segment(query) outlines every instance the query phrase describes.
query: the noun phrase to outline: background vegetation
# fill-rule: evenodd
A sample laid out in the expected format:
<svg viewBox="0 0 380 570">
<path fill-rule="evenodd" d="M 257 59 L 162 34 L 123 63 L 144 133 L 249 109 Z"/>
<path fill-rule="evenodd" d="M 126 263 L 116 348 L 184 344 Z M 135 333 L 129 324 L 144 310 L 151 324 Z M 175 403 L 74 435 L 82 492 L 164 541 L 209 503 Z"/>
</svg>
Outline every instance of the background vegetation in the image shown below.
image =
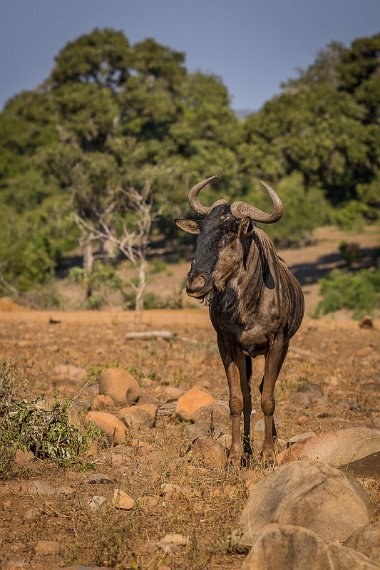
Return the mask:
<svg viewBox="0 0 380 570">
<path fill-rule="evenodd" d="M 278 244 L 287 245 L 302 242 L 316 226 L 327 222 L 349 227 L 378 220 L 380 196 L 380 78 L 379 67 L 380 35 L 358 39 L 348 47 L 334 42 L 319 53 L 314 63 L 284 85 L 280 94 L 266 103 L 261 110 L 240 121 L 232 110 L 228 93 L 220 78 L 209 74 L 187 72 L 184 55 L 150 39 L 131 45 L 124 33 L 110 29 L 97 29 L 66 45 L 56 57 L 55 65 L 46 81 L 37 89 L 20 93 L 8 101 L 0 117 L 0 294 L 18 294 L 37 289 L 57 274 L 62 275 L 62 260 L 79 245 L 84 249 L 92 239 L 93 247 L 103 251 L 106 245 L 99 235 L 83 235 L 76 221 L 78 217 L 95 229 L 105 222 L 117 232 L 123 224 L 133 224 L 133 210 L 128 203 L 128 188 L 143 192 L 148 187 L 154 216 L 149 245 L 163 243 L 169 248 L 186 239 L 175 230 L 172 218 L 189 214 L 186 189 L 201 178 L 217 173 L 221 179 L 204 193 L 206 201 L 222 195 L 232 200 L 238 197 L 264 207 L 268 204 L 256 181 L 260 177 L 275 186 L 284 201 L 287 215 L 282 222 L 267 229 Z"/>
</svg>

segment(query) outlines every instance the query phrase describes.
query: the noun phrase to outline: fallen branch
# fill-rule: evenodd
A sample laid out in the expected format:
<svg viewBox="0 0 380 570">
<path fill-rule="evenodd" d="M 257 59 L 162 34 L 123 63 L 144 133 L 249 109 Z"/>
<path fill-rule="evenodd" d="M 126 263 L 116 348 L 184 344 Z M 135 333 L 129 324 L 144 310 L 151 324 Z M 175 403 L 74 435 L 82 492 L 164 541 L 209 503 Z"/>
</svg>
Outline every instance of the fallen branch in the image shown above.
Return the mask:
<svg viewBox="0 0 380 570">
<path fill-rule="evenodd" d="M 137 339 L 143 340 L 147 339 L 156 338 L 170 339 L 173 337 L 173 333 L 171 331 L 163 330 L 159 330 L 157 331 L 135 332 L 131 332 L 126 334 L 125 338 L 128 340 L 132 340 Z"/>
</svg>

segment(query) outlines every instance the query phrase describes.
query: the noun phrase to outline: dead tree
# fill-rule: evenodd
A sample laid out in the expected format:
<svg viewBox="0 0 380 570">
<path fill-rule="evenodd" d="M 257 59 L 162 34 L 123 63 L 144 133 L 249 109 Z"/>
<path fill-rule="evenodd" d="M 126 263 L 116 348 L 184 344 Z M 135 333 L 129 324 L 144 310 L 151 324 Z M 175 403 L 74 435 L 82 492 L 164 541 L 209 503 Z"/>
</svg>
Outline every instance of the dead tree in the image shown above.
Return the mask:
<svg viewBox="0 0 380 570">
<path fill-rule="evenodd" d="M 136 321 L 140 323 L 144 304 L 144 295 L 146 287 L 146 255 L 152 223 L 155 217 L 152 211 L 151 188 L 148 183 L 140 193 L 133 186 L 125 190 L 118 188 L 118 195 L 96 218 L 86 219 L 76 213 L 76 221 L 84 236 L 90 236 L 94 239 L 106 240 L 116 248 L 131 262 L 137 273 L 137 281 L 131 280 L 130 285 L 135 294 L 135 305 Z"/>
</svg>

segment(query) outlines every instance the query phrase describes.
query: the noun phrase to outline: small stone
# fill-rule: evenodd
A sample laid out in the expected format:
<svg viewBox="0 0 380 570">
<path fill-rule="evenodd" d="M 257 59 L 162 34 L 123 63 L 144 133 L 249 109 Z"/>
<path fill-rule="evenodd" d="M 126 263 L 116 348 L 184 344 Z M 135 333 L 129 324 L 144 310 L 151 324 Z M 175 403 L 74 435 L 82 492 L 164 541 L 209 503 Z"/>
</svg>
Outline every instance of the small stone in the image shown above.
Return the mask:
<svg viewBox="0 0 380 570">
<path fill-rule="evenodd" d="M 311 395 L 307 393 L 298 392 L 290 396 L 289 401 L 293 404 L 300 407 L 307 408 L 311 406 L 313 401 Z"/>
<path fill-rule="evenodd" d="M 107 475 L 102 473 L 93 473 L 88 479 L 88 483 L 93 484 L 109 484 L 113 483 L 113 479 Z"/>
<path fill-rule="evenodd" d="M 259 432 L 264 432 L 265 430 L 265 423 L 264 419 L 261 419 L 256 421 L 254 427 L 254 431 Z"/>
<path fill-rule="evenodd" d="M 175 533 L 171 533 L 164 536 L 160 541 L 161 544 L 166 544 L 170 545 L 183 546 L 187 545 L 189 541 L 188 537 L 186 537 L 180 534 Z"/>
<path fill-rule="evenodd" d="M 114 491 L 113 500 L 112 498 L 112 503 L 115 508 L 125 510 L 129 510 L 133 509 L 136 503 L 134 499 L 125 492 L 121 490 L 116 488 Z"/>
<path fill-rule="evenodd" d="M 37 542 L 35 549 L 36 554 L 44 556 L 45 555 L 55 555 L 60 553 L 61 551 L 61 544 L 57 542 L 53 541 L 42 540 L 42 541 Z"/>
<path fill-rule="evenodd" d="M 373 329 L 374 327 L 374 325 L 372 317 L 368 315 L 366 315 L 361 319 L 359 323 L 359 327 L 365 329 Z"/>
<path fill-rule="evenodd" d="M 100 428 L 106 435 L 108 442 L 114 444 L 118 444 L 125 443 L 126 438 L 125 425 L 117 417 L 112 414 L 105 412 L 91 411 L 87 413 L 85 418 L 85 422 L 88 423 L 92 422 Z"/>
<path fill-rule="evenodd" d="M 30 451 L 17 450 L 16 452 L 14 461 L 16 465 L 25 465 L 29 463 L 35 459 L 34 452 Z"/>
<path fill-rule="evenodd" d="M 231 448 L 232 442 L 232 435 L 229 433 L 225 433 L 223 434 L 217 438 L 218 443 L 220 443 L 224 448 L 228 450 Z"/>
<path fill-rule="evenodd" d="M 355 352 L 355 356 L 358 358 L 365 358 L 369 356 L 373 353 L 374 349 L 372 347 L 368 346 L 361 349 L 360 349 Z"/>
<path fill-rule="evenodd" d="M 40 515 L 40 511 L 36 508 L 32 507 L 25 512 L 24 516 L 24 520 L 28 521 L 37 519 Z"/>
<path fill-rule="evenodd" d="M 160 494 L 166 498 L 171 499 L 179 497 L 182 493 L 182 489 L 179 485 L 173 484 L 162 484 L 161 486 L 161 490 Z"/>
<path fill-rule="evenodd" d="M 208 437 L 199 437 L 194 442 L 191 449 L 191 460 L 198 462 L 202 465 L 214 468 L 221 468 L 225 466 L 227 459 L 224 447 L 215 439 Z"/>
<path fill-rule="evenodd" d="M 214 404 L 215 400 L 210 394 L 199 389 L 193 388 L 182 395 L 177 402 L 175 413 L 181 419 L 188 421 L 195 421 L 197 413 L 201 408 Z"/>
<path fill-rule="evenodd" d="M 162 394 L 162 396 L 164 400 L 164 402 L 174 402 L 176 401 L 183 395 L 184 391 L 183 389 L 173 386 L 167 386 L 163 389 Z"/>
<path fill-rule="evenodd" d="M 298 417 L 297 422 L 300 426 L 301 425 L 305 424 L 308 420 L 310 418 L 306 417 L 308 416 L 302 415 Z"/>
<path fill-rule="evenodd" d="M 99 383 L 99 394 L 107 395 L 111 397 L 117 405 L 123 405 L 130 404 L 137 401 L 141 393 L 140 387 L 133 375 L 127 371 L 119 368 L 109 368 L 102 371 Z"/>
<path fill-rule="evenodd" d="M 126 407 L 121 409 L 118 414 L 121 421 L 129 428 L 134 429 L 149 427 L 154 427 L 155 419 L 147 412 L 143 409 L 139 409 L 136 405 L 131 407 Z"/>
<path fill-rule="evenodd" d="M 106 501 L 106 498 L 103 496 L 97 496 L 97 495 L 92 497 L 88 504 L 90 509 L 94 511 L 98 510 Z"/>
<path fill-rule="evenodd" d="M 156 508 L 158 506 L 159 502 L 159 497 L 155 496 L 148 496 L 148 495 L 142 497 L 138 499 L 138 505 L 145 511 L 149 511 Z"/>
<path fill-rule="evenodd" d="M 52 370 L 51 375 L 53 381 L 64 381 L 83 382 L 86 378 L 86 371 L 82 368 L 70 364 L 61 365 L 57 366 Z"/>
<path fill-rule="evenodd" d="M 97 395 L 92 402 L 91 407 L 92 410 L 100 411 L 113 410 L 115 407 L 115 403 L 111 397 L 107 395 Z"/>
</svg>

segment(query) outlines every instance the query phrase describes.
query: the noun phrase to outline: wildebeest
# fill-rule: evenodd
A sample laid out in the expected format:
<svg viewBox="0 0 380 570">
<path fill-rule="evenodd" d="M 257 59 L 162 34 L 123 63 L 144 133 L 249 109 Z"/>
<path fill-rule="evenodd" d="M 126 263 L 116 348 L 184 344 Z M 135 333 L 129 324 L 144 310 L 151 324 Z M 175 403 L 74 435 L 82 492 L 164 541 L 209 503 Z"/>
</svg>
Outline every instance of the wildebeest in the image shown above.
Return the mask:
<svg viewBox="0 0 380 570">
<path fill-rule="evenodd" d="M 202 188 L 217 177 L 213 176 L 200 182 L 191 189 L 188 196 L 192 208 L 205 218 L 198 220 L 176 219 L 175 223 L 183 230 L 198 235 L 195 254 L 187 278 L 186 290 L 187 294 L 209 304 L 210 317 L 217 334 L 217 342 L 228 380 L 230 396 L 229 404 L 232 423 L 232 443 L 229 455 L 229 464 L 236 466 L 240 465 L 243 449 L 246 456 L 252 453 L 250 442 L 250 420 L 252 408 L 250 382 L 252 371 L 252 359 L 259 355 L 265 355 L 264 373 L 260 386 L 262 410 L 264 414 L 265 430 L 262 452 L 273 452 L 276 429 L 273 415 L 275 408 L 274 389 L 275 383 L 287 353 L 289 342 L 301 324 L 304 312 L 304 300 L 300 284 L 277 254 L 272 241 L 254 222 L 273 223 L 279 220 L 283 212 L 283 205 L 277 193 L 267 184 L 262 182 L 272 201 L 273 208 L 271 213 L 266 213 L 252 205 L 238 201 L 230 205 L 224 200 L 219 200 L 210 207 L 203 206 L 197 197 Z M 243 447 L 241 440 L 240 427 L 242 411 L 244 420 Z"/>
</svg>

